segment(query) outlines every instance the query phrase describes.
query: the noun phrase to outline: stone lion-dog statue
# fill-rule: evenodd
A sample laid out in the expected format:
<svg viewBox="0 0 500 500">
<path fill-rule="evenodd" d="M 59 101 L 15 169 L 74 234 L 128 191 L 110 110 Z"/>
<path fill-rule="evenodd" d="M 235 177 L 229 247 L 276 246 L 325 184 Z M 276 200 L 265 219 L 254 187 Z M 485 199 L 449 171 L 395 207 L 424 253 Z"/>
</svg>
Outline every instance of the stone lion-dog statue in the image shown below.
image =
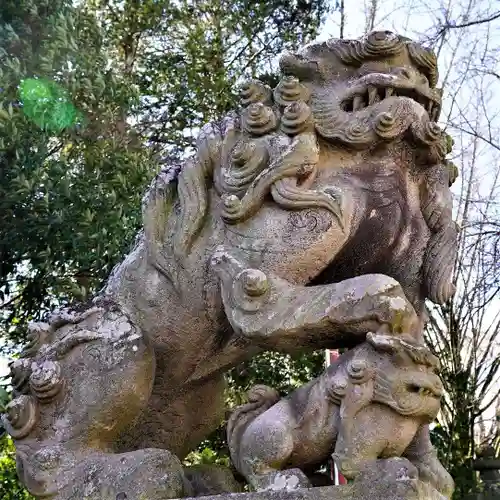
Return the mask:
<svg viewBox="0 0 500 500">
<path fill-rule="evenodd" d="M 108 445 L 110 454 L 118 455 L 144 449 L 168 450 L 181 460 L 221 424 L 225 409 L 225 372 L 266 350 L 289 352 L 330 348 L 351 348 L 365 341 L 367 332 L 406 333 L 421 339 L 426 317 L 425 300 L 443 303 L 453 295 L 452 273 L 456 254 L 457 227 L 452 219 L 451 185 L 457 174 L 446 157 L 452 148 L 447 136 L 437 123 L 441 107 L 436 56 L 428 48 L 392 32 L 376 31 L 358 40 L 331 40 L 310 44 L 295 54 L 286 54 L 280 59 L 281 79 L 275 89 L 253 79 L 242 86 L 239 109 L 201 128 L 194 155 L 164 164 L 143 199 L 143 228 L 129 254 L 115 268 L 103 289 L 87 304 L 65 307 L 29 328 L 31 343 L 22 355 L 27 364 L 71 329 L 76 338 L 95 335 L 103 318 L 113 312 L 108 329 L 118 336 L 124 324 L 132 324 L 151 352 L 134 367 L 115 365 L 118 374 L 133 389 L 139 370 L 153 379 L 135 399 L 141 412 L 122 411 L 120 390 L 109 394 L 110 400 L 93 400 L 94 387 L 82 392 L 81 408 L 100 412 L 104 404 L 119 432 Z M 89 370 L 90 358 L 80 364 L 61 368 L 68 389 L 57 396 L 63 400 L 69 397 L 73 372 Z M 414 440 L 427 447 L 429 432 L 424 430 Z M 13 434 L 20 458 L 25 438 Z M 69 435 L 75 418 L 60 421 Z M 51 441 L 37 443 L 38 447 L 52 449 Z M 96 345 L 101 357 L 106 356 L 107 347 Z M 14 398 L 26 395 L 16 390 Z"/>
<path fill-rule="evenodd" d="M 453 491 L 453 481 L 439 461 L 433 448 L 415 440 L 423 425 L 432 422 L 437 416 L 443 391 L 442 383 L 436 372 L 438 360 L 422 345 L 409 338 L 368 333 L 366 342 L 344 354 L 319 377 L 282 399 L 274 389 L 266 386 L 256 386 L 249 391 L 249 402 L 236 409 L 228 421 L 227 435 L 232 461 L 239 472 L 257 489 L 261 483 L 258 477 L 267 476 L 274 471 L 293 468 L 304 469 L 320 464 L 333 454 L 340 471 L 348 479 L 353 479 L 380 460 L 404 457 L 412 463 L 406 465 L 421 481 L 429 483 L 448 498 Z"/>
</svg>

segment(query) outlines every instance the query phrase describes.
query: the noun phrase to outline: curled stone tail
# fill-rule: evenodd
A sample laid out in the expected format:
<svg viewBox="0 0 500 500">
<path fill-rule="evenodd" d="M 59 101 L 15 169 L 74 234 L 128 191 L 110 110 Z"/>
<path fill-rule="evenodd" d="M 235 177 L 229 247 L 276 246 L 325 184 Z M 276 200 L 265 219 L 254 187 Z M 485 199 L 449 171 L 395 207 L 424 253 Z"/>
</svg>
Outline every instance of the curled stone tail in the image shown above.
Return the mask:
<svg viewBox="0 0 500 500">
<path fill-rule="evenodd" d="M 228 421 L 227 428 L 227 440 L 230 452 L 231 458 L 235 466 L 239 471 L 240 467 L 238 462 L 239 450 L 239 443 L 244 432 L 250 423 L 256 418 L 276 403 L 280 398 L 279 393 L 274 389 L 268 386 L 262 385 L 258 385 L 251 388 L 248 392 L 248 403 L 241 405 L 235 409 Z"/>
</svg>

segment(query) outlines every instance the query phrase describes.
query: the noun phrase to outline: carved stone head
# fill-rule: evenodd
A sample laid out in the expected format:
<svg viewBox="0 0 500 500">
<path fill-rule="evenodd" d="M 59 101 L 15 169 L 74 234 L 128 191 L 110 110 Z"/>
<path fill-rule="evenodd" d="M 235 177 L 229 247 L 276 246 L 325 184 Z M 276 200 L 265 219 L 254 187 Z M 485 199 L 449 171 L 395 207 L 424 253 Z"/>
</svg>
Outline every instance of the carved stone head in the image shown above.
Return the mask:
<svg viewBox="0 0 500 500">
<path fill-rule="evenodd" d="M 376 31 L 359 40 L 332 40 L 307 46 L 296 55 L 288 54 L 283 56 L 280 63 L 286 82 L 299 81 L 308 97 L 316 132 L 326 140 L 341 143 L 356 149 L 365 149 L 379 143 L 407 135 L 419 145 L 430 147 L 430 156 L 436 162 L 446 154 L 446 138 L 435 122 L 440 114 L 442 91 L 436 88 L 438 78 L 436 57 L 433 52 L 406 38 L 388 31 Z"/>
<path fill-rule="evenodd" d="M 417 419 L 424 423 L 430 423 L 435 419 L 439 411 L 443 388 L 442 382 L 437 374 L 438 362 L 426 347 L 418 343 L 411 337 L 398 337 L 369 333 L 366 343 L 355 349 L 354 354 L 342 369 L 335 373 L 332 382 L 332 397 L 339 402 L 344 409 L 341 413 L 346 420 L 352 419 L 357 412 L 372 402 L 388 406 L 401 415 Z"/>
<path fill-rule="evenodd" d="M 456 251 L 456 228 L 452 221 L 450 185 L 457 173 L 445 158 L 451 147 L 448 137 L 436 123 L 441 109 L 441 90 L 436 88 L 438 77 L 436 56 L 422 45 L 388 31 L 377 31 L 357 40 L 332 40 L 310 44 L 295 54 L 284 54 L 280 62 L 283 77 L 274 89 L 255 79 L 242 84 L 240 108 L 219 121 L 203 127 L 198 138 L 196 157 L 183 168 L 178 177 L 179 189 L 185 194 L 179 200 L 179 216 L 170 218 L 168 231 L 172 238 L 165 238 L 166 231 L 147 221 L 145 229 L 149 251 L 160 261 L 159 248 L 170 247 L 179 264 L 189 251 L 207 220 L 209 192 L 212 188 L 221 200 L 215 209 L 227 225 L 238 225 L 254 217 L 269 199 L 285 210 L 319 209 L 327 210 L 341 229 L 349 234 L 349 225 L 359 221 L 352 213 L 366 209 L 365 218 L 382 203 L 376 194 L 387 187 L 394 202 L 396 194 L 409 202 L 403 210 L 412 212 L 416 222 L 408 215 L 404 215 L 406 227 L 399 235 L 402 240 L 411 230 L 418 239 L 410 246 L 413 253 L 410 266 L 396 278 L 404 286 L 421 291 L 425 297 L 416 297 L 420 306 L 426 298 L 442 304 L 455 292 L 450 282 Z M 161 206 L 150 196 L 145 204 L 145 221 L 160 220 Z M 360 179 L 360 196 L 346 194 L 355 183 L 342 182 L 351 178 Z M 395 203 L 383 202 L 395 218 L 398 211 Z M 174 272 L 168 271 L 178 287 L 183 285 Z M 394 226 L 392 221 L 380 225 Z M 166 262 L 161 268 L 170 269 Z M 366 196 L 366 207 L 361 201 Z"/>
</svg>

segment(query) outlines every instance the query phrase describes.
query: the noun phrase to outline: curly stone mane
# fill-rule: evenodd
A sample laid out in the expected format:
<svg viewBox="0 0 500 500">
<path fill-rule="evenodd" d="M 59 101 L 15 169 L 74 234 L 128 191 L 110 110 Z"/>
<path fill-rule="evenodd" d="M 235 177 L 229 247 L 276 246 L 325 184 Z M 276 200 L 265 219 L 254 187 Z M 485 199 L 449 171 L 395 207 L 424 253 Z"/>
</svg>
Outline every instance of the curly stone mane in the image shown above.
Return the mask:
<svg viewBox="0 0 500 500">
<path fill-rule="evenodd" d="M 452 220 L 452 202 L 448 187 L 454 182 L 456 175 L 456 167 L 450 162 L 445 161 L 426 171 L 424 190 L 421 200 L 421 209 L 431 233 L 429 241 L 425 252 L 422 270 L 424 284 L 429 299 L 436 303 L 441 304 L 450 299 L 456 291 L 452 281 L 452 275 L 457 255 L 456 240 L 458 231 L 456 223 Z M 447 193 L 448 197 L 442 200 L 441 193 Z"/>
</svg>

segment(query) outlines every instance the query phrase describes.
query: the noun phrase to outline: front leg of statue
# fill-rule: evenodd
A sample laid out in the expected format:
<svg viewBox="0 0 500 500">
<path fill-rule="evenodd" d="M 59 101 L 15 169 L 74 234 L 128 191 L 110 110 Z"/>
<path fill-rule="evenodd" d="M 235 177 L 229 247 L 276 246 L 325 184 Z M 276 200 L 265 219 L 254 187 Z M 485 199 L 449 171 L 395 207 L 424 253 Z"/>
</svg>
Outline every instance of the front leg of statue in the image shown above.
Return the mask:
<svg viewBox="0 0 500 500">
<path fill-rule="evenodd" d="M 428 425 L 423 425 L 419 430 L 411 443 L 405 452 L 404 456 L 410 460 L 418 470 L 419 478 L 422 482 L 430 484 L 432 486 L 447 498 L 450 498 L 454 490 L 454 482 L 451 476 L 446 470 L 437 457 L 437 453 L 430 440 L 429 428 Z"/>
<path fill-rule="evenodd" d="M 266 274 L 245 264 L 243 259 L 237 255 L 237 251 L 230 251 L 220 248 L 213 254 L 212 265 L 221 281 L 222 297 L 226 314 L 236 334 L 245 338 L 261 348 L 288 351 L 308 346 L 318 348 L 353 346 L 363 341 L 368 331 L 384 331 L 395 334 L 413 332 L 419 323 L 415 310 L 406 298 L 398 282 L 387 276 L 378 274 L 364 275 L 334 284 L 310 287 L 294 285 L 281 278 Z"/>
</svg>

